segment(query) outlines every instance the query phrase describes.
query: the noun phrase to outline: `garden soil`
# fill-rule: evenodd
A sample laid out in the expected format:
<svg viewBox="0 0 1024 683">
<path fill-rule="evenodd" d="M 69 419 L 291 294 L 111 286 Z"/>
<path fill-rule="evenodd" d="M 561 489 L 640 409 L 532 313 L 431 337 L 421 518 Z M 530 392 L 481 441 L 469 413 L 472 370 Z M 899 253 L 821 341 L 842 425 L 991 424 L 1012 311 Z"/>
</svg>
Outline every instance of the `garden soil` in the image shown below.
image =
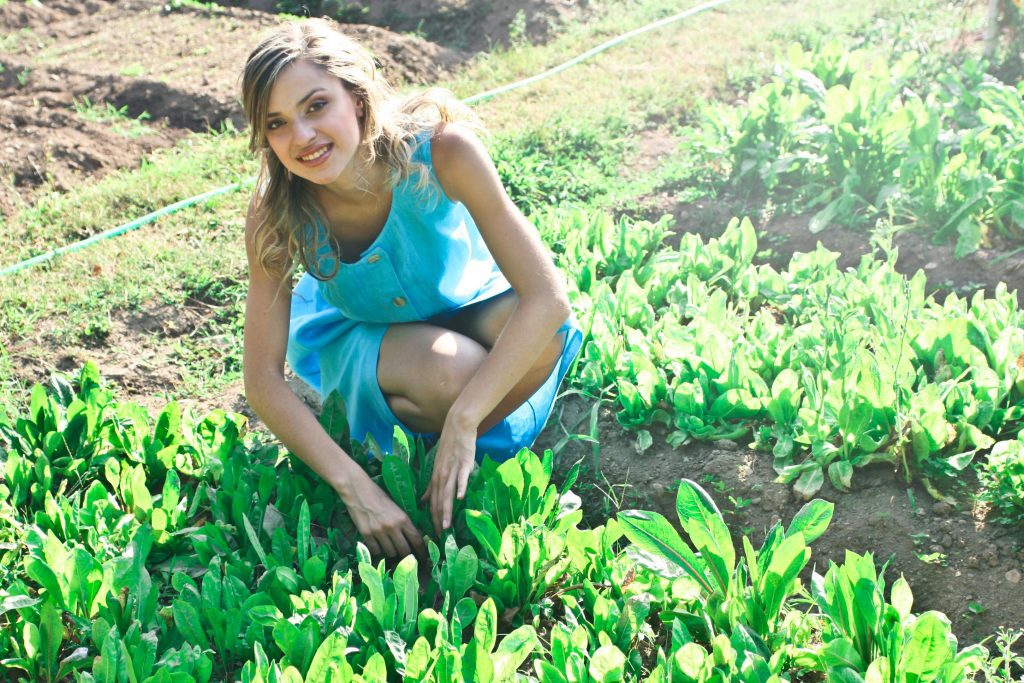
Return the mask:
<svg viewBox="0 0 1024 683">
<path fill-rule="evenodd" d="M 103 1 L 8 2 L 0 7 L 0 211 L 9 217 L 47 182 L 57 191 L 116 169 L 136 166 L 150 150 L 170 145 L 194 131 L 241 125 L 236 76 L 255 35 L 280 19 L 254 6 L 197 9 L 149 0 Z M 886 562 L 889 582 L 903 573 L 915 592 L 915 608 L 945 611 L 963 642 L 973 642 L 1004 626 L 1024 626 L 1024 533 L 998 526 L 964 497 L 956 504 L 933 501 L 922 489 L 907 485 L 898 472 L 878 466 L 856 473 L 851 494 L 825 489 L 820 495 L 836 504 L 831 530 L 813 545 L 816 569 L 823 572 L 829 561 L 842 561 L 844 551 L 871 552 L 879 563 Z M 770 457 L 740 442 L 692 443 L 673 450 L 655 429 L 653 446 L 638 454 L 634 435 L 618 426 L 610 408 L 604 407 L 598 416 L 599 449 L 584 441 L 570 441 L 557 456 L 561 471 L 580 459 L 587 469 L 578 485 L 589 519 L 596 523 L 621 508 L 637 507 L 656 510 L 673 520 L 675 492 L 679 479 L 694 479 L 712 493 L 733 530 L 758 540 L 776 519 L 787 523 L 802 504 L 789 488 L 775 483 Z M 504 4 L 450 0 L 403 2 L 407 15 L 389 23 L 367 11 L 366 20 L 435 37 L 440 43 L 367 25 L 350 28 L 379 55 L 394 80 L 427 84 L 466 60 L 472 51 L 522 36 L 540 40 L 566 13 L 586 11 L 585 4 L 555 0 L 521 0 Z M 52 367 L 73 371 L 86 359 L 96 360 L 105 376 L 117 384 L 120 396 L 155 409 L 181 385 L 170 349 L 176 338 L 194 331 L 211 314 L 200 306 L 176 308 L 157 304 L 115 317 L 109 335 L 91 348 L 34 349 L 14 372 L 25 381 L 40 381 Z M 963 260 L 954 259 L 951 247 L 933 245 L 910 232 L 894 239 L 900 250 L 898 269 L 909 274 L 924 269 L 934 290 L 964 293 L 1005 282 L 1017 290 L 1024 272 L 1024 256 L 1001 257 L 987 248 Z M 870 247 L 864 234 L 834 229 L 810 236 L 805 216 L 753 216 L 769 261 L 782 267 L 793 252 L 813 249 L 818 241 L 841 253 L 840 266 L 852 266 Z M 678 229 L 715 237 L 736 211 L 736 202 L 678 203 L 668 191 L 645 199 L 651 215 L 674 214 Z M 73 104 L 84 101 L 121 108 L 133 118 L 147 113 L 147 132 L 131 139 L 76 113 Z M 566 435 L 586 431 L 591 405 L 572 397 L 563 400 L 537 447 L 554 447 Z M 191 404 L 197 410 L 223 408 L 251 415 L 238 384 Z M 637 165 L 654 164 L 670 145 L 655 131 L 637 141 Z M 467 27 L 471 18 L 480 35 L 446 38 L 444 26 Z M 167 346 L 154 348 L 154 339 L 163 339 Z"/>
<path fill-rule="evenodd" d="M 249 9 L 212 6 L 206 10 L 149 0 L 105 1 L 89 0 L 82 2 L 29 3 L 9 2 L 0 7 L 0 213 L 9 217 L 45 183 L 59 192 L 70 188 L 87 176 L 93 179 L 118 168 L 138 166 L 146 154 L 159 147 L 166 147 L 195 131 L 218 130 L 229 124 L 240 129 L 244 123 L 238 100 L 238 76 L 256 36 L 281 21 L 276 15 Z M 429 84 L 468 56 L 414 36 L 395 33 L 375 26 L 346 26 L 349 32 L 375 52 L 393 82 Z M 108 122 L 91 121 L 77 111 L 88 102 L 102 109 L 108 105 L 133 118 L 144 117 L 145 133 L 135 136 L 123 134 Z"/>
</svg>

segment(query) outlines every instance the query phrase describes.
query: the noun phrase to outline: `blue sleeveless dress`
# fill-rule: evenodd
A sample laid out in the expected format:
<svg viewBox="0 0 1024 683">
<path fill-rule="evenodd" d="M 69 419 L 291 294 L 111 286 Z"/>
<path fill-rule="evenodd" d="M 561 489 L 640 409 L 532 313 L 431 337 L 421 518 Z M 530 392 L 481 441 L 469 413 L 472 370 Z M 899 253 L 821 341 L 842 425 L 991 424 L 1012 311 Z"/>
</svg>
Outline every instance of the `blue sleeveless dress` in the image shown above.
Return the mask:
<svg viewBox="0 0 1024 683">
<path fill-rule="evenodd" d="M 391 209 L 379 237 L 352 263 L 339 262 L 332 251 L 323 225 L 316 228 L 316 257 L 322 273 L 337 272 L 330 280 L 319 281 L 306 272 L 293 289 L 287 358 L 292 371 L 324 396 L 337 389 L 345 400 L 352 439 L 363 441 L 370 433 L 386 453 L 390 452 L 395 425 L 410 435 L 432 437 L 437 435 L 417 434 L 402 424 L 390 409 L 377 381 L 377 366 L 381 342 L 390 324 L 427 321 L 441 325 L 462 308 L 499 296 L 510 289 L 466 207 L 445 197 L 432 169 L 429 136 L 422 136 L 412 158 L 431 174 L 425 188 L 417 188 L 417 174 L 412 173 L 394 188 Z M 558 330 L 566 334 L 562 355 L 544 384 L 499 424 L 477 438 L 477 458 L 505 459 L 533 443 L 550 414 L 558 387 L 582 344 L 582 333 L 572 316 Z"/>
</svg>

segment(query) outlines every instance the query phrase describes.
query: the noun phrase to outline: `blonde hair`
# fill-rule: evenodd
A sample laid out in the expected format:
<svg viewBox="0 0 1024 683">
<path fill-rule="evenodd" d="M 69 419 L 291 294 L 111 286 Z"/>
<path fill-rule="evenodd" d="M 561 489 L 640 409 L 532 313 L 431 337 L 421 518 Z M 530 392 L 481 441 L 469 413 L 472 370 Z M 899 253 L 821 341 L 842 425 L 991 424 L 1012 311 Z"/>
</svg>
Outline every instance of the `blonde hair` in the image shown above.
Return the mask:
<svg viewBox="0 0 1024 683">
<path fill-rule="evenodd" d="M 259 222 L 255 234 L 255 247 L 259 265 L 267 270 L 293 269 L 298 262 L 317 279 L 329 279 L 337 271 L 322 273 L 317 258 L 323 217 L 306 180 L 293 176 L 270 149 L 265 131 L 271 90 L 285 68 L 298 61 L 312 62 L 340 80 L 343 86 L 363 104 L 363 116 L 360 121 L 360 146 L 367 162 L 383 161 L 388 167 L 387 182 L 393 185 L 417 172 L 420 189 L 431 182 L 430 174 L 412 160 L 419 134 L 433 129 L 438 122 L 465 121 L 478 128 L 476 117 L 448 91 L 435 88 L 404 98 L 398 97 L 381 73 L 381 66 L 369 51 L 341 32 L 337 24 L 327 19 L 310 19 L 282 24 L 266 36 L 249 55 L 242 74 L 242 101 L 250 131 L 249 150 L 262 156 L 261 170 L 257 184 L 256 210 Z M 332 249 L 340 253 L 337 241 L 330 237 Z"/>
</svg>

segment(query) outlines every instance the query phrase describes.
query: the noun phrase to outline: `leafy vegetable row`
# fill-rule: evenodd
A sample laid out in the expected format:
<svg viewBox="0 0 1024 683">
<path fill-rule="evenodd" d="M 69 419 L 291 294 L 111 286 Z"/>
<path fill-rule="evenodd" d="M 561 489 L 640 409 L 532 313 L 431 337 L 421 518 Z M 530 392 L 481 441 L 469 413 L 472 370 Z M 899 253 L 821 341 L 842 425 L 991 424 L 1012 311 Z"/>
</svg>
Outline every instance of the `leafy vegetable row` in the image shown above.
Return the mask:
<svg viewBox="0 0 1024 683">
<path fill-rule="evenodd" d="M 540 458 L 527 451 L 500 465 L 488 460 L 472 481 L 453 534 L 430 546 L 429 558 L 407 557 L 391 567 L 373 561 L 356 540 L 334 494 L 296 461 L 242 436 L 243 419 L 218 412 L 197 422 L 171 404 L 154 421 L 135 406 L 115 402 L 89 364 L 72 384 L 56 378 L 48 390 L 37 387 L 28 413 L 1 421 L 6 476 L 0 508 L 0 665 L 8 680 L 158 683 L 193 681 L 546 681 L 784 681 L 814 670 L 842 680 L 962 681 L 986 656 L 980 646 L 958 651 L 947 620 L 938 613 L 912 614 L 910 588 L 900 579 L 888 595 L 870 557 L 851 556 L 812 581 L 810 598 L 799 577 L 810 557 L 809 544 L 827 529 L 832 504 L 813 500 L 785 527 L 775 525 L 757 550 L 746 537 L 736 544 L 712 500 L 692 481 L 680 486 L 677 509 L 689 546 L 663 517 L 633 510 L 595 529 L 580 528 L 579 500 L 571 491 L 576 469 L 559 489 L 551 484 L 551 454 Z M 362 461 L 399 502 L 427 521 L 416 507 L 432 454 L 396 436 L 395 457 Z M 341 403 L 332 398 L 321 420 L 335 438 L 346 440 Z M 345 443 L 362 459 L 376 447 Z"/>
<path fill-rule="evenodd" d="M 855 270 L 840 271 L 836 254 L 823 249 L 794 255 L 785 271 L 753 263 L 758 241 L 749 220 L 733 220 L 720 238 L 705 242 L 695 234 L 683 234 L 677 249 L 661 244 L 669 232 L 667 218 L 653 224 L 578 210 L 562 210 L 540 218 L 541 229 L 570 279 L 570 297 L 587 336 L 573 380 L 587 392 L 618 400 L 620 423 L 637 429 L 640 449 L 652 443 L 647 426 L 658 422 L 668 427 L 668 442 L 676 446 L 690 440 L 753 438 L 758 446 L 772 452 L 779 476 L 809 498 L 828 480 L 839 489 L 849 488 L 854 468 L 877 462 L 893 463 L 906 477 L 941 478 L 965 469 L 979 451 L 990 449 L 999 439 L 1015 442 L 1024 414 L 1024 315 L 1004 285 L 989 299 L 981 291 L 968 300 L 951 295 L 941 304 L 926 295 L 923 272 L 908 280 L 894 269 L 895 252 L 882 259 L 865 257 Z M 1018 489 L 1015 500 L 1024 507 L 1024 492 Z"/>
<path fill-rule="evenodd" d="M 770 83 L 751 93 L 744 107 L 720 105 L 707 110 L 711 150 L 722 153 L 731 163 L 731 182 L 745 190 L 765 191 L 799 211 L 816 210 L 809 227 L 813 233 L 835 224 L 853 227 L 873 224 L 878 218 L 892 214 L 900 222 L 928 226 L 937 241 L 956 240 L 956 256 L 968 254 L 987 244 L 993 235 L 1020 242 L 1024 233 L 1024 85 L 1007 85 L 986 74 L 983 63 L 969 61 L 960 68 L 949 70 L 927 85 L 913 52 L 899 57 L 891 67 L 882 59 L 863 50 L 850 52 L 837 42 L 807 52 L 794 45 Z"/>
</svg>

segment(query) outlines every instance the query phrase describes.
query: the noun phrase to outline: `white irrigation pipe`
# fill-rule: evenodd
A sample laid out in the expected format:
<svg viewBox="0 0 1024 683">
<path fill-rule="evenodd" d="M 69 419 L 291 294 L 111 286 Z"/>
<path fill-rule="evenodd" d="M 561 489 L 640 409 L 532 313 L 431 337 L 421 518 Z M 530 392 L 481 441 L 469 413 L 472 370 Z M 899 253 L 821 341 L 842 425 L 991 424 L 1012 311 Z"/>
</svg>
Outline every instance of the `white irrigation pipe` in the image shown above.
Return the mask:
<svg viewBox="0 0 1024 683">
<path fill-rule="evenodd" d="M 167 215 L 197 204 L 219 195 L 236 191 L 255 181 L 252 177 L 243 181 L 206 192 L 161 208 L 142 217 L 69 245 L 55 249 L 0 269 L 0 277 L 12 274 L 52 259 L 59 255 L 75 252 L 97 243 L 139 228 Z M 550 77 L 575 65 L 637 36 L 725 4 L 734 0 L 711 0 L 669 17 L 656 21 L 607 41 L 563 63 L 534 76 L 466 98 L 462 102 L 469 104 L 487 100 L 504 93 L 527 86 Z"/>
</svg>

